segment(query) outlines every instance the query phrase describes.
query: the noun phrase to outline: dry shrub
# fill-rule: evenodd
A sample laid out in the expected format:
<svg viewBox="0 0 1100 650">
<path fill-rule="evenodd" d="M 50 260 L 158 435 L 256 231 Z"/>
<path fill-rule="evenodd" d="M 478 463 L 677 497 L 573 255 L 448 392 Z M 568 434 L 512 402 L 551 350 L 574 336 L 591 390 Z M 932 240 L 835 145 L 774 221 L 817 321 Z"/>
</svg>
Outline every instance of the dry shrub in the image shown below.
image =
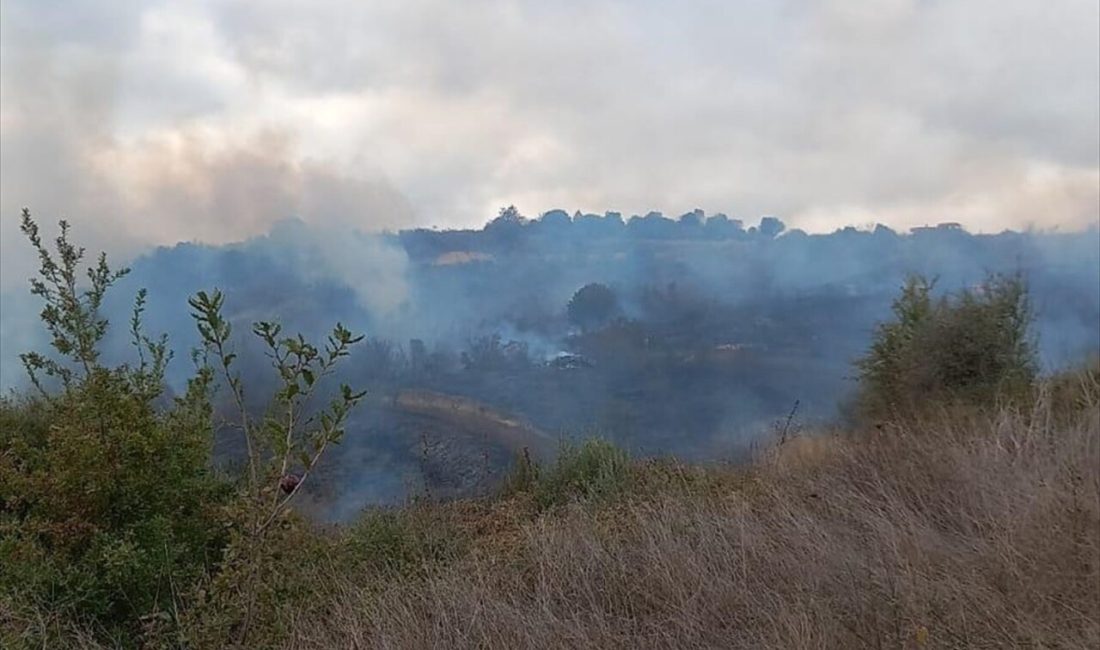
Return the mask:
<svg viewBox="0 0 1100 650">
<path fill-rule="evenodd" d="M 682 480 L 666 470 L 672 488 L 597 506 L 576 503 L 533 519 L 523 527 L 519 553 L 508 558 L 476 553 L 437 572 L 390 584 L 378 594 L 349 588 L 324 621 L 302 620 L 293 647 L 509 648 L 764 647 L 786 648 L 857 647 L 1096 647 L 1100 642 L 1100 426 L 1098 386 L 1081 382 L 1083 408 L 1054 418 L 1048 396 L 1026 411 L 944 411 L 914 422 L 811 444 L 812 454 L 775 454 L 736 481 Z"/>
</svg>

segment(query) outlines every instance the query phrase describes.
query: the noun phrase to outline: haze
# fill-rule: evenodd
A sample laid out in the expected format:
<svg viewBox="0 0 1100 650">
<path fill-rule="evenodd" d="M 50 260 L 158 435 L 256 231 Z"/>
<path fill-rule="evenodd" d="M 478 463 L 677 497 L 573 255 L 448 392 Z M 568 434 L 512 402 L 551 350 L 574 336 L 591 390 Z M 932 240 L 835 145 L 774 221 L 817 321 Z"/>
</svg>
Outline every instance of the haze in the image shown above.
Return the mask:
<svg viewBox="0 0 1100 650">
<path fill-rule="evenodd" d="M 698 207 L 751 221 L 766 213 L 811 232 L 876 221 L 900 228 L 952 220 L 981 232 L 1034 227 L 1074 230 L 1097 223 L 1100 198 L 1099 5 L 1089 0 L 810 2 L 493 2 L 257 2 L 117 3 L 4 0 L 0 22 L 3 288 L 24 284 L 31 262 L 16 229 L 20 207 L 30 205 L 45 222 L 64 215 L 79 225 L 89 246 L 124 255 L 179 241 L 228 242 L 259 234 L 286 217 L 365 230 L 479 225 L 509 203 L 532 216 L 553 209 L 677 214 Z"/>
</svg>

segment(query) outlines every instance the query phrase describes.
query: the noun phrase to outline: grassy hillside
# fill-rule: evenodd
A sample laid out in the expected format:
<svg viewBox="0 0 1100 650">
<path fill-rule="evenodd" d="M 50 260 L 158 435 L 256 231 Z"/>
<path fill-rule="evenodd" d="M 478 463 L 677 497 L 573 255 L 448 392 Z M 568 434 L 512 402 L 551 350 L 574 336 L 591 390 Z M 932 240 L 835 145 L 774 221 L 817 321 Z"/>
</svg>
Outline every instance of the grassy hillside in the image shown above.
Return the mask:
<svg viewBox="0 0 1100 650">
<path fill-rule="evenodd" d="M 1084 406 L 1070 416 L 1044 397 L 1030 410 L 930 414 L 922 421 L 865 432 L 797 439 L 767 451 L 751 469 L 682 467 L 653 463 L 633 465 L 610 494 L 537 513 L 529 491 L 487 504 L 454 504 L 433 515 L 453 520 L 468 538 L 464 552 L 442 564 L 429 557 L 408 576 L 382 584 L 340 571 L 315 574 L 335 590 L 304 611 L 287 612 L 287 647 L 804 647 L 1096 647 L 1100 640 L 1100 430 L 1096 375 L 1082 378 Z"/>
<path fill-rule="evenodd" d="M 609 446 L 589 442 L 543 472 L 522 464 L 504 493 L 487 500 L 411 504 L 401 509 L 368 512 L 354 527 L 321 533 L 290 516 L 283 522 L 261 574 L 265 589 L 249 615 L 243 612 L 229 573 L 188 600 L 188 610 L 178 613 L 190 647 L 220 647 L 239 633 L 242 617 L 251 617 L 248 646 L 289 648 L 386 647 L 776 647 L 1096 647 L 1100 636 L 1100 375 L 1096 368 L 1046 382 L 1027 408 L 931 409 L 920 418 L 861 430 L 796 436 L 762 450 L 751 467 L 695 467 L 655 461 L 629 462 Z M 5 645 L 41 641 L 91 648 L 56 615 L 7 600 L 2 611 Z M 150 641 L 174 642 L 174 635 L 157 636 L 155 620 L 146 622 Z"/>
</svg>

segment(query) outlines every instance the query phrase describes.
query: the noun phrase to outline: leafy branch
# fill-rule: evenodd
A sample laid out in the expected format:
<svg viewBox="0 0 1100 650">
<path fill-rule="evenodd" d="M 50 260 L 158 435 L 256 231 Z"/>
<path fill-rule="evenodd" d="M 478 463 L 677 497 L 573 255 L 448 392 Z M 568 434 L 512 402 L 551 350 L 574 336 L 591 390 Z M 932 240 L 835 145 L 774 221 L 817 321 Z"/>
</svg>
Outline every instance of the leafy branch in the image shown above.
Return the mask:
<svg viewBox="0 0 1100 650">
<path fill-rule="evenodd" d="M 364 339 L 338 323 L 320 348 L 300 335 L 281 337 L 282 329 L 278 323 L 263 321 L 254 323 L 251 330 L 266 346 L 265 353 L 280 380 L 280 385 L 273 395 L 265 416 L 258 422 L 251 416 L 246 405 L 240 374 L 233 369 L 237 356 L 230 345 L 231 325 L 222 312 L 225 297 L 219 290 L 209 293 L 200 291 L 189 300 L 204 347 L 204 352 L 212 358 L 235 400 L 246 442 L 249 470 L 249 492 L 258 501 L 269 490 L 272 494 L 270 505 L 263 509 L 253 533 L 262 533 L 300 491 L 329 445 L 340 442 L 348 415 L 366 394 L 340 384 L 339 394 L 324 407 L 311 415 L 309 405 L 323 379 L 333 374 L 339 361 L 349 355 L 352 347 Z M 300 474 L 290 471 L 296 464 L 300 469 Z"/>
<path fill-rule="evenodd" d="M 99 365 L 99 344 L 107 330 L 108 321 L 98 313 L 108 288 L 129 272 L 128 268 L 113 270 L 108 266 L 105 254 L 101 253 L 96 264 L 88 267 L 86 273 L 90 286 L 82 290 L 78 287 L 79 268 L 86 250 L 69 242 L 69 224 L 62 219 L 59 223 L 60 233 L 55 240 L 56 258 L 42 241 L 37 223 L 33 221 L 29 209 L 22 210 L 21 231 L 27 236 L 38 255 L 40 265 L 39 278 L 31 278 L 31 292 L 45 302 L 40 317 L 51 337 L 51 344 L 68 362 L 59 361 L 36 352 L 22 353 L 20 358 L 33 384 L 44 396 L 49 396 L 42 382 L 41 374 L 57 379 L 68 393 L 76 380 L 88 378 Z"/>
</svg>

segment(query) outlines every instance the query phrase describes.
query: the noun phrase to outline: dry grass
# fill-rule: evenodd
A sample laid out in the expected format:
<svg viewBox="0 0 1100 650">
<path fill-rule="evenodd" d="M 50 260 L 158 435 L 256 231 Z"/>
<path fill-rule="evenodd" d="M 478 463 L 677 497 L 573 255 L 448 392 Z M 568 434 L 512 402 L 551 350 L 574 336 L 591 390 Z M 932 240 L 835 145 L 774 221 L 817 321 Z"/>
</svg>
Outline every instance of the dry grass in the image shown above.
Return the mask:
<svg viewBox="0 0 1100 650">
<path fill-rule="evenodd" d="M 763 452 L 751 467 L 702 468 L 650 461 L 634 465 L 628 482 L 609 497 L 544 508 L 529 491 L 489 500 L 417 505 L 328 536 L 290 528 L 272 590 L 275 606 L 260 614 L 248 647 L 331 648 L 1096 648 L 1100 640 L 1100 371 L 1057 383 L 1028 410 L 930 412 L 922 421 L 792 440 Z M 50 639 L 48 646 L 94 647 L 92 640 L 64 632 L 63 623 L 0 604 L 0 640 Z M 192 647 L 223 647 L 228 608 L 215 604 L 185 612 Z"/>
<path fill-rule="evenodd" d="M 1031 413 L 942 413 L 905 426 L 888 426 L 870 433 L 795 442 L 766 454 L 749 473 L 651 470 L 669 485 L 596 507 L 577 504 L 530 519 L 515 518 L 474 545 L 492 543 L 495 535 L 512 535 L 509 554 L 476 553 L 438 570 L 363 593 L 350 580 L 323 620 L 300 620 L 289 646 L 308 648 L 564 648 L 713 647 L 836 648 L 979 647 L 1096 648 L 1100 643 L 1100 417 L 1093 385 L 1089 402 L 1072 417 L 1053 417 L 1044 398 Z"/>
</svg>

